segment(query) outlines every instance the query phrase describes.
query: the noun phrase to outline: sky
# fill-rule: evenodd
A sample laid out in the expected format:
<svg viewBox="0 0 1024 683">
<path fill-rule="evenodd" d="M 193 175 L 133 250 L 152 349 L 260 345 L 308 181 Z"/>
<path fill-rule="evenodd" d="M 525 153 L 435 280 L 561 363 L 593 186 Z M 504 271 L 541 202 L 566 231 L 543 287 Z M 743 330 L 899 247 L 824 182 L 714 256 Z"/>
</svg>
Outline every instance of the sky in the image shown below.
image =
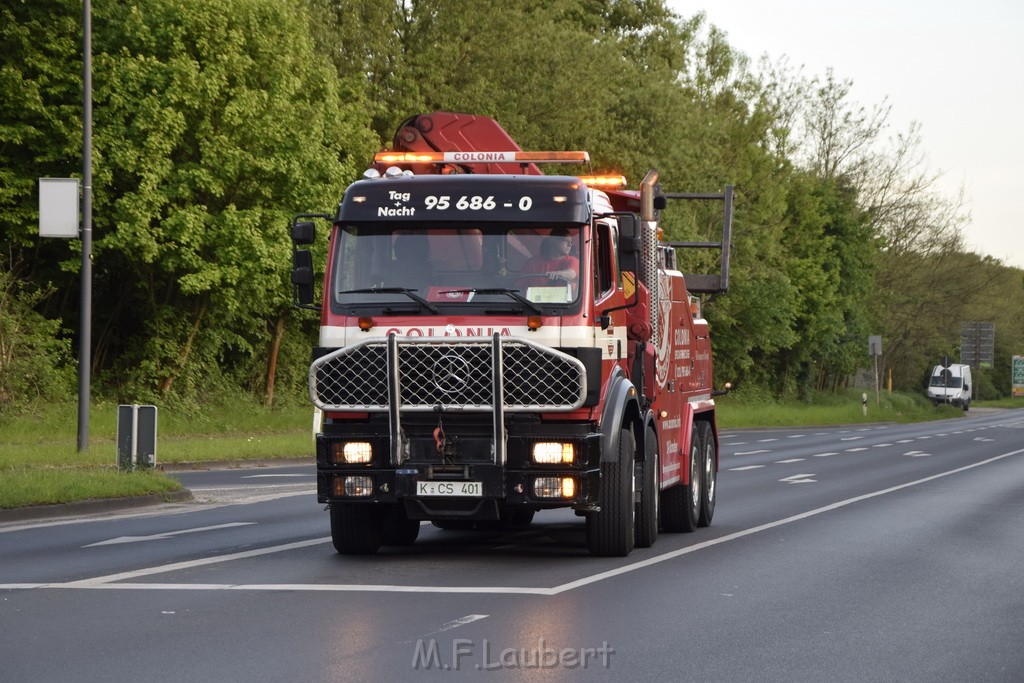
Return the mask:
<svg viewBox="0 0 1024 683">
<path fill-rule="evenodd" d="M 1007 265 L 1024 269 L 1024 3 L 1019 0 L 974 0 L 970 2 L 942 0 L 859 0 L 855 2 L 832 0 L 668 0 L 667 4 L 684 19 L 703 11 L 709 22 L 724 32 L 731 47 L 756 61 L 764 54 L 774 63 L 784 56 L 793 69 L 801 67 L 805 76 L 824 76 L 830 67 L 838 80 L 852 80 L 851 100 L 869 109 L 884 102 L 890 107 L 890 133 L 906 132 L 914 121 L 921 125 L 921 151 L 926 155 L 929 169 L 943 174 L 934 189 L 952 201 L 963 187 L 969 221 L 963 230 L 968 250 L 1000 259 Z"/>
</svg>

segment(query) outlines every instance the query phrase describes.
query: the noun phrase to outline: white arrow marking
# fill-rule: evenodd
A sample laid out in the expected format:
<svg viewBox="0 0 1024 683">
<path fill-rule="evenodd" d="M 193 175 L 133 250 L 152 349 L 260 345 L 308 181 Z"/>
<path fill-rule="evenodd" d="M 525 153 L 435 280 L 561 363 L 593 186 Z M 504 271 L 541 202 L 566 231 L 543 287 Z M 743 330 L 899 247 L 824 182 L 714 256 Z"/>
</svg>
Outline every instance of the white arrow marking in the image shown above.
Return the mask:
<svg viewBox="0 0 1024 683">
<path fill-rule="evenodd" d="M 146 536 L 125 536 L 112 539 L 83 546 L 85 548 L 90 547 L 156 540 L 161 540 L 181 535 L 213 530 L 243 526 L 256 524 L 252 522 L 238 522 L 233 523 L 189 529 Z"/>
<path fill-rule="evenodd" d="M 809 478 L 815 476 L 814 474 L 798 474 L 785 478 L 781 479 L 778 481 L 793 484 L 812 483 L 816 483 L 817 480 Z"/>
<path fill-rule="evenodd" d="M 471 614 L 461 618 L 448 622 L 439 629 L 439 632 L 444 632 L 475 621 L 486 618 L 490 615 Z"/>
</svg>

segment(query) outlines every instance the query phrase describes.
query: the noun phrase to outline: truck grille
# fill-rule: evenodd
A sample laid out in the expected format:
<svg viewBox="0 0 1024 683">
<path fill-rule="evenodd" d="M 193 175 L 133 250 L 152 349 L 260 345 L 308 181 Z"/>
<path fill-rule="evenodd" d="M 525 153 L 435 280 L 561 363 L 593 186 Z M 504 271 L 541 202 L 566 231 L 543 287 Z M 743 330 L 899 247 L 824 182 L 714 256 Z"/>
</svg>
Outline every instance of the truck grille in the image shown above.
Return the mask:
<svg viewBox="0 0 1024 683">
<path fill-rule="evenodd" d="M 434 410 L 493 411 L 495 402 L 494 359 L 496 352 L 493 340 L 453 341 L 449 338 L 397 338 L 395 342 L 400 408 L 404 410 Z M 566 354 L 521 338 L 500 338 L 502 405 L 504 411 L 567 411 L 581 407 L 586 395 L 586 374 L 582 362 Z M 310 387 L 313 404 L 325 411 L 387 411 L 390 405 L 393 364 L 389 362 L 388 339 L 367 341 L 335 351 L 314 361 L 310 370 Z"/>
</svg>

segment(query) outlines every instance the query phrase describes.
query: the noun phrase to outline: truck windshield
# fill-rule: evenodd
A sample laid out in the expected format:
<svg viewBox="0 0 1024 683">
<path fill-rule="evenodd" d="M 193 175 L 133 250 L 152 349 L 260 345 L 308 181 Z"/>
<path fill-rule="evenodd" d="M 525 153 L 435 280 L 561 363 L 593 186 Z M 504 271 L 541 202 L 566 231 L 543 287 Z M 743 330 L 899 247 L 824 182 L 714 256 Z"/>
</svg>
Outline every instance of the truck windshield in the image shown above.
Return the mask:
<svg viewBox="0 0 1024 683">
<path fill-rule="evenodd" d="M 960 388 L 962 383 L 961 377 L 952 375 L 951 373 L 946 373 L 945 376 L 942 374 L 938 374 L 931 376 L 930 382 L 930 386 L 935 387 Z"/>
<path fill-rule="evenodd" d="M 411 226 L 407 223 L 384 225 L 340 227 L 335 239 L 331 291 L 335 303 L 342 306 L 415 307 L 419 298 L 431 305 L 418 307 L 422 312 L 439 305 L 449 306 L 484 305 L 499 312 L 513 308 L 539 312 L 538 303 L 546 308 L 573 305 L 579 296 L 580 270 L 580 226 L 523 225 L 490 227 Z"/>
</svg>

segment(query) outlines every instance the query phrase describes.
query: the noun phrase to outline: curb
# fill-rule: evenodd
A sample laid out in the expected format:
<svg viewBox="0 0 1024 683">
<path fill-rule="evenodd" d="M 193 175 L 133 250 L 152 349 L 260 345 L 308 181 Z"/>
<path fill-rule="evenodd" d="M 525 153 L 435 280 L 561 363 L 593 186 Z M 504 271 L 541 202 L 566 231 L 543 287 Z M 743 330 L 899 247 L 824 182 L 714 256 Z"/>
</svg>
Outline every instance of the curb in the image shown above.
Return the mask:
<svg viewBox="0 0 1024 683">
<path fill-rule="evenodd" d="M 80 515 L 93 514 L 148 507 L 166 503 L 188 502 L 193 500 L 192 492 L 186 490 L 123 498 L 101 499 L 16 508 L 0 510 L 0 523 L 43 520 Z"/>
</svg>

